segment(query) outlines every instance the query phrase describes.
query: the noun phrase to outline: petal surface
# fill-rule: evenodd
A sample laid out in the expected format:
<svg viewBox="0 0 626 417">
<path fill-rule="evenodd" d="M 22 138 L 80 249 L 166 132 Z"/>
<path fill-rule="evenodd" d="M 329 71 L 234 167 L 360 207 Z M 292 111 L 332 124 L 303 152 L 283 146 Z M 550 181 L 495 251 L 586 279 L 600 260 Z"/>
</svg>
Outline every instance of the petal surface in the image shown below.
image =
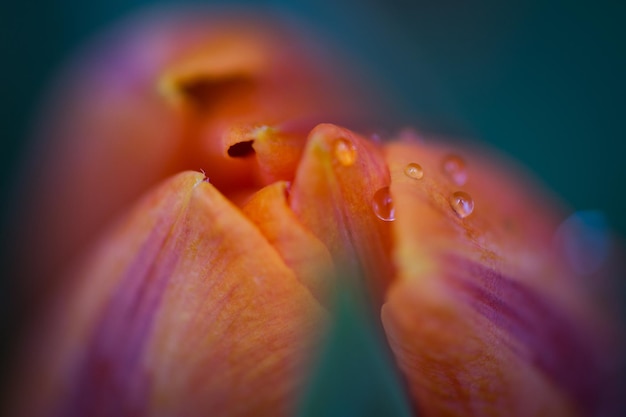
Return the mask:
<svg viewBox="0 0 626 417">
<path fill-rule="evenodd" d="M 268 184 L 278 180 L 292 181 L 305 148 L 308 134 L 312 127 L 311 121 L 302 120 L 282 123 L 274 126 L 270 125 L 249 124 L 235 125 L 228 130 L 224 137 L 228 150 L 228 154 L 237 157 L 249 157 L 253 156 L 257 165 L 257 184 Z"/>
<path fill-rule="evenodd" d="M 394 253 L 398 274 L 382 311 L 383 324 L 401 369 L 407 378 L 412 395 L 424 416 L 544 415 L 557 416 L 615 414 L 611 388 L 619 362 L 616 338 L 599 309 L 580 291 L 567 268 L 555 255 L 551 243 L 560 215 L 557 202 L 534 188 L 510 166 L 494 162 L 482 152 L 456 151 L 454 146 L 421 142 L 388 144 L 386 149 L 391 175 L 391 191 L 396 211 L 394 227 Z M 459 191 L 472 200 L 473 210 L 459 204 L 454 195 Z M 420 164 L 421 175 L 416 175 L 409 164 Z"/>
<path fill-rule="evenodd" d="M 296 137 L 303 146 L 308 131 L 318 123 L 327 120 L 346 120 L 362 116 L 363 109 L 337 77 L 338 71 L 323 51 L 291 22 L 260 13 L 213 12 L 199 9 L 185 12 L 166 11 L 126 22 L 93 44 L 56 85 L 44 113 L 28 172 L 44 172 L 45 181 L 38 175 L 25 175 L 24 192 L 26 203 L 18 238 L 23 244 L 22 254 L 39 253 L 37 265 L 24 260 L 27 278 L 60 271 L 76 251 L 93 237 L 99 229 L 147 189 L 165 178 L 185 170 L 204 170 L 215 186 L 227 196 L 254 191 L 267 183 L 259 173 L 257 159 L 229 156 L 229 133 L 235 125 L 260 125 L 282 126 L 285 121 L 299 121 L 307 127 Z M 284 169 L 268 173 L 283 180 L 286 174 Z"/>
<path fill-rule="evenodd" d="M 183 173 L 171 179 L 151 193 L 114 229 L 77 273 L 70 293 L 60 300 L 56 317 L 47 328 L 46 349 L 32 365 L 34 378 L 25 392 L 40 393 L 40 397 L 24 399 L 32 408 L 23 415 L 68 415 L 116 416 L 121 415 L 240 416 L 266 414 L 287 415 L 294 410 L 309 358 L 326 319 L 326 313 L 250 221 L 198 173 Z"/>
<path fill-rule="evenodd" d="M 308 288 L 318 301 L 324 305 L 328 305 L 334 286 L 331 277 L 335 275 L 333 260 L 326 246 L 301 224 L 292 211 L 287 200 L 288 186 L 286 182 L 277 182 L 262 189 L 253 196 L 242 209 L 244 213 L 258 228 L 268 241 L 271 246 L 275 248 L 285 262 L 296 275 L 301 283 Z"/>
<path fill-rule="evenodd" d="M 321 124 L 311 131 L 306 148 L 292 185 L 289 200 L 291 208 L 301 222 L 328 247 L 337 267 L 351 269 L 366 277 L 368 283 L 355 283 L 357 288 L 368 285 L 375 304 L 379 303 L 392 275 L 392 267 L 389 257 L 391 245 L 390 223 L 377 218 L 373 206 L 373 200 L 377 192 L 389 185 L 389 173 L 381 149 L 347 129 L 329 124 Z"/>
</svg>

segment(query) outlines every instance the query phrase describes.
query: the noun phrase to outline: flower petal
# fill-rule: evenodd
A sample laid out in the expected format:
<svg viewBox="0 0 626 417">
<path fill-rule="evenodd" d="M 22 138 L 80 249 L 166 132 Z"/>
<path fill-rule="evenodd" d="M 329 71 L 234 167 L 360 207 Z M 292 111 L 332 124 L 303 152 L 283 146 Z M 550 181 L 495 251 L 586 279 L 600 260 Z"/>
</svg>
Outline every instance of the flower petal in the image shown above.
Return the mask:
<svg viewBox="0 0 626 417">
<path fill-rule="evenodd" d="M 41 393 L 43 397 L 26 399 L 35 409 L 31 415 L 220 415 L 239 416 L 265 414 L 286 415 L 294 410 L 311 351 L 326 319 L 326 313 L 300 283 L 257 229 L 200 174 L 183 172 L 148 195 L 102 244 L 87 264 L 77 273 L 74 290 L 59 302 L 57 319 L 47 326 L 49 335 L 39 363 L 33 364 L 34 376 L 26 393 Z"/>
<path fill-rule="evenodd" d="M 389 185 L 389 173 L 380 149 L 349 130 L 330 124 L 318 125 L 310 134 L 307 145 L 292 185 L 289 200 L 292 209 L 302 224 L 310 230 L 328 247 L 338 268 L 351 268 L 367 278 L 375 304 L 380 302 L 385 289 L 392 274 L 392 267 L 389 258 L 391 240 L 389 224 L 377 218 L 372 207 L 372 200 L 376 192 Z M 358 283 L 359 288 L 364 283 Z"/>
<path fill-rule="evenodd" d="M 577 287 L 551 248 L 551 238 L 558 224 L 558 213 L 552 200 L 531 188 L 510 166 L 506 168 L 472 152 L 450 153 L 451 146 L 416 143 L 392 143 L 386 148 L 391 174 L 391 191 L 396 210 L 394 257 L 398 268 L 398 277 L 391 289 L 382 312 L 383 323 L 401 368 L 407 377 L 412 394 L 424 415 L 552 415 L 575 415 L 579 413 L 610 412 L 610 388 L 617 357 L 609 342 L 612 336 L 598 311 Z M 457 213 L 453 193 L 461 191 L 473 199 L 474 211 Z M 410 164 L 420 164 L 422 177 L 408 170 Z"/>
<path fill-rule="evenodd" d="M 331 302 L 330 297 L 334 285 L 330 278 L 334 275 L 334 265 L 330 254 L 326 246 L 315 237 L 310 231 L 303 227 L 289 207 L 287 199 L 288 187 L 286 182 L 278 182 L 264 188 L 255 194 L 243 208 L 244 214 L 256 225 L 272 247 L 279 253 L 286 264 L 296 275 L 301 283 L 306 286 L 320 303 L 326 306 Z"/>
<path fill-rule="evenodd" d="M 153 14 L 140 19 L 132 19 L 95 43 L 58 84 L 45 110 L 45 119 L 38 130 L 39 142 L 27 170 L 46 173 L 44 182 L 38 174 L 24 184 L 27 200 L 19 232 L 24 254 L 39 253 L 39 262 L 23 262 L 30 269 L 23 274 L 28 278 L 60 271 L 73 255 L 95 235 L 97 231 L 149 187 L 170 176 L 188 169 L 205 171 L 214 185 L 226 195 L 250 188 L 260 188 L 255 160 L 229 156 L 225 137 L 233 126 L 259 123 L 280 126 L 286 120 L 305 120 L 309 129 L 328 118 L 343 120 L 356 117 L 363 109 L 337 78 L 336 68 L 328 63 L 325 54 L 289 23 L 267 15 L 218 12 L 193 9 L 185 12 Z"/>
<path fill-rule="evenodd" d="M 229 155 L 237 153 L 243 157 L 255 154 L 258 166 L 258 184 L 268 184 L 279 180 L 292 181 L 295 175 L 298 164 L 304 151 L 308 133 L 314 126 L 310 121 L 288 122 L 275 126 L 263 125 L 234 125 L 224 136 Z"/>
</svg>

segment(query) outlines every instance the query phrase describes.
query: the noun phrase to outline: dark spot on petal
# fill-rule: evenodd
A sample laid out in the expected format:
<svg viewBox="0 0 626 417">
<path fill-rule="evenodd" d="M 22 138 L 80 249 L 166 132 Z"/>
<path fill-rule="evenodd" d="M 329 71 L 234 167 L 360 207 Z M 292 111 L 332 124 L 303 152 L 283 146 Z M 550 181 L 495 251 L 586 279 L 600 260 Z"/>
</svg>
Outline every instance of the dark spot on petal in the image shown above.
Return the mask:
<svg viewBox="0 0 626 417">
<path fill-rule="evenodd" d="M 237 158 L 247 157 L 253 155 L 255 151 L 252 145 L 254 140 L 248 140 L 250 141 L 245 141 L 237 143 L 229 147 L 227 152 L 230 157 Z"/>
<path fill-rule="evenodd" d="M 242 75 L 230 75 L 232 76 L 218 78 L 204 77 L 200 76 L 186 80 L 182 80 L 178 83 L 178 87 L 184 96 L 197 110 L 206 112 L 228 99 L 245 96 L 252 92 L 255 86 L 254 80 L 249 77 Z"/>
</svg>

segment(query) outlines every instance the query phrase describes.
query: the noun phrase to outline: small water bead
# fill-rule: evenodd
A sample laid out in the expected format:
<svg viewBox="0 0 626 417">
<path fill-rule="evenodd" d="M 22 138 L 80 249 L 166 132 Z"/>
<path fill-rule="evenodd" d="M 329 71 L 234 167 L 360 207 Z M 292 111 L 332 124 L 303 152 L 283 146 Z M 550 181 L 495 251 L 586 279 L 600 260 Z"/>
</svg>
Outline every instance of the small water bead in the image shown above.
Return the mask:
<svg viewBox="0 0 626 417">
<path fill-rule="evenodd" d="M 453 183 L 460 186 L 464 185 L 467 181 L 467 176 L 468 178 L 465 162 L 462 158 L 457 155 L 451 154 L 444 158 L 442 167 L 444 172 Z"/>
<path fill-rule="evenodd" d="M 376 192 L 373 197 L 372 202 L 372 207 L 374 212 L 378 218 L 384 221 L 395 221 L 395 209 L 392 198 L 390 192 L 389 187 L 383 187 Z"/>
<path fill-rule="evenodd" d="M 462 191 L 457 191 L 452 194 L 449 200 L 451 207 L 460 218 L 465 218 L 470 215 L 473 211 L 474 207 L 474 201 L 470 195 Z"/>
<path fill-rule="evenodd" d="M 334 146 L 334 155 L 336 159 L 341 165 L 346 166 L 350 166 L 354 164 L 357 156 L 356 149 L 352 143 L 348 140 L 344 138 L 340 138 L 335 141 Z"/>
<path fill-rule="evenodd" d="M 424 174 L 421 165 L 420 165 L 416 163 L 409 163 L 405 168 L 404 173 L 409 177 L 415 179 L 420 179 L 422 178 Z"/>
</svg>

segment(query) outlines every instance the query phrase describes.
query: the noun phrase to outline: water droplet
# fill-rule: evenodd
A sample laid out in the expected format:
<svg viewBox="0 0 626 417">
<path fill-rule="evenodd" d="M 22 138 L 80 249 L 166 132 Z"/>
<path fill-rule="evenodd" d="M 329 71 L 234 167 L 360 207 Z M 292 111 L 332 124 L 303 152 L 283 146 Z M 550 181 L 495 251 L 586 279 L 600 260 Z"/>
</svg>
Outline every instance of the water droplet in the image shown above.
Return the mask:
<svg viewBox="0 0 626 417">
<path fill-rule="evenodd" d="M 335 141 L 334 146 L 334 155 L 337 160 L 341 165 L 346 166 L 350 166 L 354 164 L 356 160 L 356 149 L 352 143 L 348 140 L 344 138 L 340 138 Z"/>
<path fill-rule="evenodd" d="M 465 184 L 467 180 L 467 171 L 465 163 L 463 159 L 457 155 L 452 154 L 445 157 L 443 163 L 442 167 L 444 172 L 453 183 L 459 186 L 461 186 Z"/>
<path fill-rule="evenodd" d="M 395 221 L 395 210 L 392 198 L 390 192 L 389 187 L 383 187 L 376 192 L 373 197 L 372 202 L 372 207 L 376 216 L 380 219 L 384 221 Z"/>
<path fill-rule="evenodd" d="M 460 218 L 464 218 L 468 216 L 473 212 L 474 206 L 474 201 L 470 195 L 462 191 L 457 191 L 452 194 L 449 201 L 452 208 Z"/>
<path fill-rule="evenodd" d="M 424 174 L 421 165 L 420 165 L 416 163 L 409 163 L 405 168 L 404 173 L 409 177 L 415 179 L 420 179 L 422 178 Z"/>
</svg>

